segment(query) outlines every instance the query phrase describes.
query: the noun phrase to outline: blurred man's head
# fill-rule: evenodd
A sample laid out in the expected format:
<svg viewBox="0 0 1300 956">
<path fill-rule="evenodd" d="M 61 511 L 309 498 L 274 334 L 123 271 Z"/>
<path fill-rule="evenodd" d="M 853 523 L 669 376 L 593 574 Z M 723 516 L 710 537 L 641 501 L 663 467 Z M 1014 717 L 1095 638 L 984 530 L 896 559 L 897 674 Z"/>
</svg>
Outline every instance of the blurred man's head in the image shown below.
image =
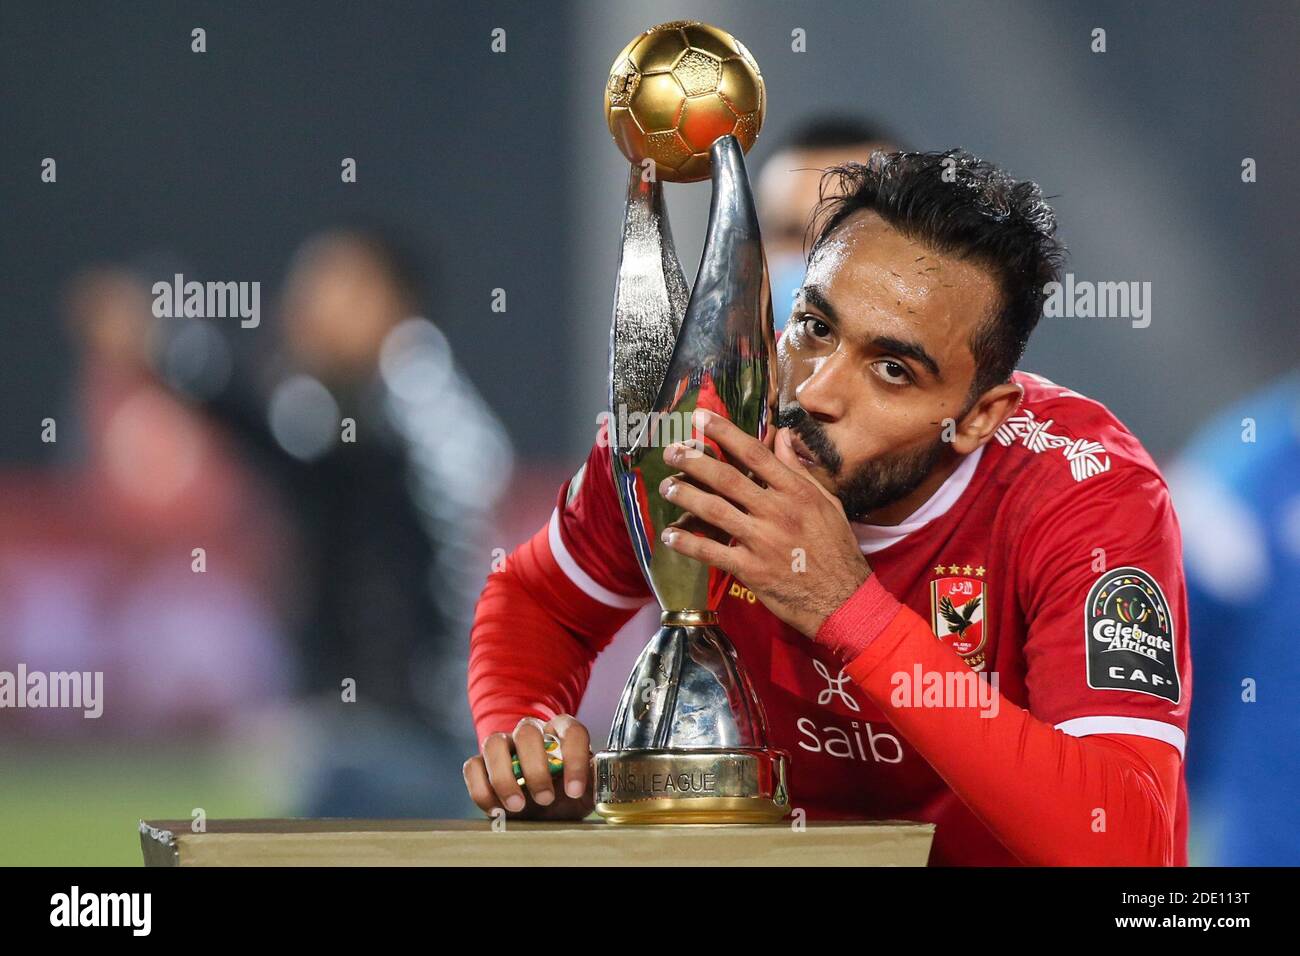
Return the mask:
<svg viewBox="0 0 1300 956">
<path fill-rule="evenodd" d="M 142 369 L 148 364 L 153 321 L 152 302 L 148 286 L 128 270 L 115 267 L 98 267 L 78 275 L 68 284 L 64 299 L 68 328 L 86 356 L 93 361 L 128 369 Z"/>
<path fill-rule="evenodd" d="M 1008 380 L 1041 313 L 1045 284 L 1057 279 L 1064 250 L 1055 238 L 1055 215 L 1034 182 L 1017 182 L 992 165 L 959 150 L 945 153 L 878 153 L 866 164 L 849 164 L 828 173 L 814 226 L 807 276 L 779 346 L 780 425 L 792 429 L 816 479 L 840 497 L 850 518 L 890 524 L 908 515 L 937 488 L 963 457 L 980 447 L 1019 403 L 1020 388 Z"/>
<path fill-rule="evenodd" d="M 297 363 L 324 380 L 345 382 L 362 380 L 373 374 L 384 337 L 396 324 L 423 311 L 424 297 L 421 276 L 412 256 L 394 239 L 373 228 L 346 227 L 322 233 L 309 239 L 297 252 L 288 275 L 282 307 L 283 332 L 287 349 Z"/>
<path fill-rule="evenodd" d="M 804 267 L 804 244 L 810 217 L 818 201 L 822 170 L 851 162 L 865 162 L 874 150 L 895 150 L 899 147 L 884 129 L 869 121 L 845 116 L 825 116 L 812 119 L 794 130 L 762 167 L 757 179 L 757 200 L 765 249 L 771 278 L 776 326 L 783 327 L 794 293 L 802 282 Z"/>
</svg>

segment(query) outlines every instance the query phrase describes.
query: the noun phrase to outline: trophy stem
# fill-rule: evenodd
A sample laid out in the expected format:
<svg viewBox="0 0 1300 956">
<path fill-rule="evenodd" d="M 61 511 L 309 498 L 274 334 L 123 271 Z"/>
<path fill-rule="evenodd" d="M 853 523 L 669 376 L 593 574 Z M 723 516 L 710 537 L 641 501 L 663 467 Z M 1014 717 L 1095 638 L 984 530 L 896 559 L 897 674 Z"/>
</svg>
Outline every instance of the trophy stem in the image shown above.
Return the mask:
<svg viewBox="0 0 1300 956">
<path fill-rule="evenodd" d="M 663 610 L 661 614 L 661 625 L 669 627 L 680 626 L 703 626 L 716 625 L 718 621 L 717 612 L 709 610 Z"/>
</svg>

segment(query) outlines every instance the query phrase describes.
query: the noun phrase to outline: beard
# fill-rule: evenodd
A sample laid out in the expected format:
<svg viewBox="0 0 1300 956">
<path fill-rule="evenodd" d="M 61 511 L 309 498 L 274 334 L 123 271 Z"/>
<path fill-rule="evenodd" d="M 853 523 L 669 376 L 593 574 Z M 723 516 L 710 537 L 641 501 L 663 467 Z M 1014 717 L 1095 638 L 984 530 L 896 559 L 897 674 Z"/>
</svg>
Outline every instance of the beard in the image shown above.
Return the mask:
<svg viewBox="0 0 1300 956">
<path fill-rule="evenodd" d="M 863 521 L 866 516 L 905 497 L 916 489 L 932 471 L 943 454 L 945 442 L 940 438 L 921 448 L 891 453 L 865 462 L 843 476 L 843 459 L 827 436 L 821 423 L 810 417 L 798 404 L 779 409 L 776 426 L 790 428 L 799 438 L 832 478 L 837 479 L 835 492 L 850 521 Z"/>
</svg>

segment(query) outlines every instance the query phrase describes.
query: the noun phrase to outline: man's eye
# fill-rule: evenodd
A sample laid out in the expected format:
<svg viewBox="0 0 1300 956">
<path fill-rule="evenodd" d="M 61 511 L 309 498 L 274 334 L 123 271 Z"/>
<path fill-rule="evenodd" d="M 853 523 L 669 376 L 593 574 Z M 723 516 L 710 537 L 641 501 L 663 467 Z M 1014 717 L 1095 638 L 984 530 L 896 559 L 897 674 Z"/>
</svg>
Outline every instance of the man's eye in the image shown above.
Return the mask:
<svg viewBox="0 0 1300 956">
<path fill-rule="evenodd" d="M 804 330 L 816 338 L 824 338 L 830 335 L 831 331 L 829 325 L 815 316 L 804 314 L 800 320 L 803 325 Z"/>
<path fill-rule="evenodd" d="M 892 385 L 907 385 L 912 383 L 912 378 L 906 367 L 897 361 L 889 360 L 879 360 L 871 364 L 872 368 L 881 379 Z"/>
</svg>

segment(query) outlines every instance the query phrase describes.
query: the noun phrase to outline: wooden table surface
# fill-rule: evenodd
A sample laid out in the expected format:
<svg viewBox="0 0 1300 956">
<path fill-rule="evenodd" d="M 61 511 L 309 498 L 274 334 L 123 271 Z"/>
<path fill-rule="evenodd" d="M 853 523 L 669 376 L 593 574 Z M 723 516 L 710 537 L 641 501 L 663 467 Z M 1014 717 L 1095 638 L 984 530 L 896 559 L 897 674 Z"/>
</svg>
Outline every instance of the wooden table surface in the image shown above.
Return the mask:
<svg viewBox="0 0 1300 956">
<path fill-rule="evenodd" d="M 146 866 L 383 866 L 387 865 L 470 866 L 670 866 L 693 865 L 821 866 L 925 866 L 934 830 L 933 825 L 904 822 L 818 822 L 796 827 L 789 822 L 759 825 L 618 826 L 595 821 L 545 823 L 511 821 L 496 829 L 489 820 L 417 820 L 287 819 L 279 820 L 209 820 L 204 833 L 191 832 L 191 821 L 141 821 L 140 836 Z"/>
</svg>

